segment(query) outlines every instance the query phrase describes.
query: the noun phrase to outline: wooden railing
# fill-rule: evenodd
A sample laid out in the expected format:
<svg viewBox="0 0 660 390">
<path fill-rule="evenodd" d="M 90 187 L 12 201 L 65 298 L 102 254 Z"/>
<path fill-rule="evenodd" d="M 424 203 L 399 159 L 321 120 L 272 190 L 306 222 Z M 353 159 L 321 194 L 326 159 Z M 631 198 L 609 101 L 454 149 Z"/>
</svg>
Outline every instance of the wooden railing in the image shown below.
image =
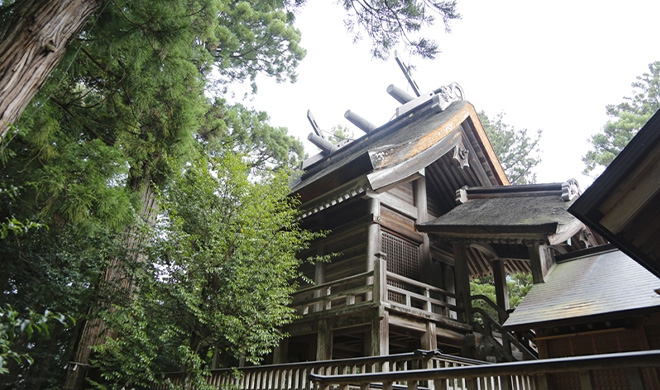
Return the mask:
<svg viewBox="0 0 660 390">
<path fill-rule="evenodd" d="M 384 303 L 416 311 L 435 314 L 453 319 L 460 318 L 457 313 L 463 310 L 455 305 L 456 297 L 454 293 L 387 271 L 385 260 L 379 258 L 374 261 L 374 270 L 333 281 L 302 288 L 293 294 L 292 306 L 298 314 L 303 316 L 315 313 L 343 310 Z"/>
<path fill-rule="evenodd" d="M 405 372 L 410 370 L 423 369 L 455 368 L 481 364 L 485 362 L 443 354 L 438 351 L 425 351 L 419 350 L 415 352 L 383 356 L 283 364 L 212 370 L 208 378 L 207 382 L 215 388 L 237 390 L 314 390 L 318 388 L 312 381 L 312 375 L 321 375 L 325 376 L 391 372 Z M 169 382 L 178 385 L 182 383 L 184 377 L 179 373 L 171 373 L 166 376 Z M 465 381 L 457 380 L 448 382 L 450 389 L 465 389 Z M 152 387 L 153 390 L 163 390 L 169 388 L 166 384 Z"/>
<path fill-rule="evenodd" d="M 313 313 L 334 310 L 354 306 L 369 304 L 373 303 L 373 294 L 374 284 L 373 271 L 369 271 L 341 279 L 326 283 L 319 284 L 300 289 L 293 294 L 292 306 L 299 315 L 305 315 Z"/>
<path fill-rule="evenodd" d="M 511 346 L 515 347 L 522 355 L 525 360 L 529 360 L 538 359 L 538 352 L 530 345 L 528 339 L 522 342 L 511 333 L 503 328 L 500 322 L 489 315 L 484 309 L 477 307 L 471 307 L 471 314 L 472 318 L 471 322 L 477 331 L 481 333 L 485 336 L 497 340 L 495 332 L 499 334 L 503 350 L 509 361 L 518 360 L 513 357 Z M 498 317 L 505 320 L 508 318 L 508 313 L 495 304 L 487 297 L 483 295 L 472 295 L 471 301 L 479 300 L 485 303 L 498 313 Z"/>
<path fill-rule="evenodd" d="M 636 389 L 652 389 L 654 385 L 644 382 L 642 369 L 650 367 L 660 367 L 660 350 L 645 351 L 526 361 L 468 366 L 390 372 L 334 375 L 312 374 L 312 378 L 321 390 L 358 388 L 362 390 L 373 389 L 391 390 L 404 384 L 407 389 L 415 390 L 429 386 L 436 390 L 454 388 L 449 386 L 453 381 L 460 380 L 467 384 L 468 389 L 513 389 L 517 390 L 528 389 L 549 389 L 547 375 L 555 373 L 578 373 L 576 387 L 585 390 L 592 390 L 593 386 L 593 378 L 599 371 L 611 369 L 622 369 L 626 371 L 629 388 Z M 611 383 L 610 388 L 620 388 L 621 384 Z"/>
<path fill-rule="evenodd" d="M 387 294 L 388 301 L 391 296 L 402 297 L 401 302 L 404 306 L 443 315 L 448 317 L 453 313 L 454 319 L 456 316 L 456 312 L 460 310 L 456 305 L 449 302 L 455 302 L 456 295 L 450 292 L 418 281 L 390 272 L 386 272 Z M 391 303 L 399 303 L 399 299 Z M 402 284 L 405 288 L 397 287 Z"/>
</svg>

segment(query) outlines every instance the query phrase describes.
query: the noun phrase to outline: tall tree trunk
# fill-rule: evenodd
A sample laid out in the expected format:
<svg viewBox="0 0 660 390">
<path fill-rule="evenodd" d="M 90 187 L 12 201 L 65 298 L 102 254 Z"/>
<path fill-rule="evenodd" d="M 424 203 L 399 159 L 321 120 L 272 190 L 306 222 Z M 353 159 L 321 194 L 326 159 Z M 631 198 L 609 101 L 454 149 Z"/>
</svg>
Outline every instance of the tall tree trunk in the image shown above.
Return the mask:
<svg viewBox="0 0 660 390">
<path fill-rule="evenodd" d="M 105 326 L 102 320 L 91 313 L 94 308 L 90 308 L 90 318 L 85 324 L 80 335 L 72 360 L 69 364 L 64 389 L 69 390 L 78 390 L 84 388 L 84 382 L 89 366 L 91 354 L 91 347 L 104 343 L 106 335 Z M 130 295 L 132 289 L 130 276 L 124 272 L 124 258 L 114 257 L 105 271 L 102 283 L 103 288 L 108 288 Z M 141 191 L 141 207 L 139 215 L 142 220 L 151 225 L 155 223 L 158 210 L 154 189 L 150 179 L 135 180 L 132 186 L 135 191 Z M 127 229 L 126 240 L 126 247 L 133 261 L 144 261 L 140 248 L 140 240 L 137 234 L 139 227 L 135 224 Z M 105 302 L 98 302 L 96 307 L 100 305 L 107 306 Z"/>
<path fill-rule="evenodd" d="M 4 136 L 10 125 L 18 119 L 30 101 L 43 85 L 51 72 L 62 58 L 69 44 L 94 12 L 100 9 L 104 0 L 18 0 L 13 4 L 5 7 L 2 16 L 4 26 L 0 27 L 0 139 Z"/>
</svg>

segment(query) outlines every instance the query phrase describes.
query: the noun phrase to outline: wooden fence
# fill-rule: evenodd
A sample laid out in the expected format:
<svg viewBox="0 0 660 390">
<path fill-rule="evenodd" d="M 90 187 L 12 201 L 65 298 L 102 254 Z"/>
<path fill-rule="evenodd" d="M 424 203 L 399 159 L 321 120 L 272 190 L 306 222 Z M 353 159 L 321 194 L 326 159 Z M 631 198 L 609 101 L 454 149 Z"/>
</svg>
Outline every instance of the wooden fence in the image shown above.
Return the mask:
<svg viewBox="0 0 660 390">
<path fill-rule="evenodd" d="M 231 369 L 220 369 L 211 371 L 207 381 L 212 386 L 219 389 L 236 390 L 315 390 L 319 387 L 311 380 L 315 376 L 329 378 L 336 376 L 389 373 L 403 373 L 423 369 L 440 369 L 447 368 L 452 369 L 486 364 L 485 362 L 443 354 L 438 351 L 423 351 L 419 350 L 413 353 L 407 353 L 384 356 L 297 363 L 246 367 Z M 468 381 L 454 378 L 446 380 L 443 389 L 467 389 Z M 168 380 L 174 384 L 181 384 L 183 380 L 181 373 L 172 373 L 167 375 Z M 168 389 L 168 385 L 153 386 L 153 390 L 161 390 Z M 519 377 L 519 381 L 530 381 L 525 377 Z M 393 385 L 400 386 L 401 384 L 397 382 Z M 493 381 L 489 377 L 487 381 Z"/>
<path fill-rule="evenodd" d="M 627 374 L 627 384 L 615 383 L 605 384 L 607 389 L 655 389 L 653 381 L 645 382 L 643 378 L 645 368 L 660 367 L 660 350 L 644 351 L 525 361 L 505 363 L 476 365 L 391 372 L 333 375 L 311 374 L 312 378 L 318 386 L 318 390 L 346 390 L 350 388 L 391 390 L 403 386 L 408 389 L 415 390 L 425 388 L 450 389 L 453 381 L 462 381 L 462 388 L 471 389 L 534 389 L 545 390 L 549 388 L 547 377 L 551 374 L 577 373 L 575 386 L 570 388 L 585 390 L 595 390 L 594 381 L 594 373 L 610 369 L 624 369 Z"/>
</svg>

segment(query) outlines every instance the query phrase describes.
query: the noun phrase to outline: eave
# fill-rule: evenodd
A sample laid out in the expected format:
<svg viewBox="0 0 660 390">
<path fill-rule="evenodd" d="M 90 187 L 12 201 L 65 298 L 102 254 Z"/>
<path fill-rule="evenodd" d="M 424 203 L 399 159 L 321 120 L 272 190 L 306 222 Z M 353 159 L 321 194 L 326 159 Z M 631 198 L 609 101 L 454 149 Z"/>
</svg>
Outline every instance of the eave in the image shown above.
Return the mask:
<svg viewBox="0 0 660 390">
<path fill-rule="evenodd" d="M 608 240 L 656 276 L 660 277 L 660 191 L 660 110 L 651 118 L 603 173 L 568 210 L 571 213 Z"/>
</svg>

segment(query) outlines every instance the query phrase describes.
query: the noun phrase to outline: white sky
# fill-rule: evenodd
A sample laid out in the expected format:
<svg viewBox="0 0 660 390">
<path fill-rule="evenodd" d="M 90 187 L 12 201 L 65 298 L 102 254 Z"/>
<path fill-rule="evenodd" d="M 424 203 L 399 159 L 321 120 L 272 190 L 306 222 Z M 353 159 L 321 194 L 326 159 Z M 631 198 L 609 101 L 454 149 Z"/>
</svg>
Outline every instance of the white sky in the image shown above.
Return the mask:
<svg viewBox="0 0 660 390">
<path fill-rule="evenodd" d="M 458 7 L 463 19 L 452 22 L 451 34 L 445 34 L 441 25 L 426 30 L 426 35 L 434 36 L 442 51 L 433 61 L 410 57 L 399 49 L 403 61 L 416 67 L 413 76 L 422 91 L 431 90 L 455 81 L 463 87 L 468 101 L 492 117 L 504 111 L 506 123 L 533 132 L 543 130 L 541 145 L 542 161 L 537 171 L 538 182 L 556 182 L 576 177 L 583 188 L 593 180 L 580 174 L 584 166 L 580 158 L 589 148 L 587 139 L 606 123 L 605 105 L 618 103 L 632 93 L 631 83 L 648 69 L 647 64 L 660 59 L 659 31 L 660 0 L 595 1 L 559 0 L 548 2 L 514 0 L 459 0 Z M 311 109 L 319 125 L 326 130 L 337 124 L 347 125 L 358 136 L 364 134 L 344 118 L 344 111 L 351 109 L 378 126 L 390 120 L 398 103 L 384 91 L 389 84 L 411 91 L 393 57 L 388 61 L 372 60 L 367 39 L 355 45 L 343 26 L 344 10 L 333 1 L 310 0 L 298 15 L 296 24 L 302 33 L 302 46 L 307 49 L 307 55 L 298 68 L 299 78 L 295 84 L 278 84 L 266 78 L 258 79 L 259 92 L 246 104 L 269 113 L 272 125 L 288 127 L 290 133 L 304 141 L 307 152 L 312 155 L 319 151 L 306 138 L 312 130 L 306 118 L 307 109 Z"/>
</svg>

